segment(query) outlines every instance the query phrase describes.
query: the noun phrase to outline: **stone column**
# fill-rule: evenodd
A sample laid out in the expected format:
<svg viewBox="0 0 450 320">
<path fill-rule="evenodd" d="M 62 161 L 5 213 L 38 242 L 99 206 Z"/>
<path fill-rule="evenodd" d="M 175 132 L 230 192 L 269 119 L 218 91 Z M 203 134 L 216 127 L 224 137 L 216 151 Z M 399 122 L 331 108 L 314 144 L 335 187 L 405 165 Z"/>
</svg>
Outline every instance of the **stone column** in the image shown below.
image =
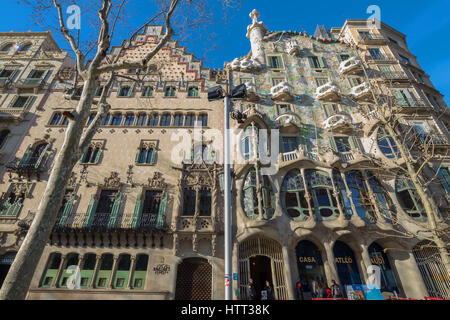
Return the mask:
<svg viewBox="0 0 450 320">
<path fill-rule="evenodd" d="M 119 258 L 119 256 L 118 255 L 114 255 L 114 258 L 111 275 L 110 274 L 109 284 L 108 288 L 113 289 L 113 285 L 114 277 L 116 272 L 117 266 L 117 262 Z"/>
<path fill-rule="evenodd" d="M 295 300 L 295 295 L 293 283 L 291 270 L 290 265 L 291 267 L 290 258 L 288 244 L 284 243 L 282 247 L 282 252 L 283 256 L 285 273 L 286 277 L 285 278 L 288 295 L 289 300 Z"/>
<path fill-rule="evenodd" d="M 61 257 L 61 261 L 60 266 L 58 270 L 57 275 L 56 275 L 54 284 L 52 286 L 53 288 L 57 287 L 55 288 L 59 287 L 59 280 L 65 265 L 66 256 L 64 253 Z"/>
<path fill-rule="evenodd" d="M 98 271 L 100 261 L 102 256 L 101 254 L 97 254 L 96 257 L 96 261 L 93 274 L 91 281 L 91 283 L 89 285 L 89 289 L 93 289 L 94 287 L 95 282 Z"/>
<path fill-rule="evenodd" d="M 322 244 L 324 244 L 326 256 L 326 262 L 324 262 L 324 266 L 325 272 L 327 278 L 327 282 L 330 283 L 332 279 L 333 280 L 337 280 L 335 281 L 340 284 L 340 280 L 338 274 L 333 249 L 334 241 L 326 241 Z"/>
<path fill-rule="evenodd" d="M 129 272 L 128 282 L 126 288 L 128 289 L 132 289 L 132 285 L 131 284 L 134 271 L 136 262 L 136 256 L 131 256 L 130 273 Z"/>
<path fill-rule="evenodd" d="M 369 247 L 364 244 L 362 244 L 360 245 L 361 251 L 361 256 L 360 265 L 362 270 L 361 271 L 362 274 L 361 275 L 366 284 L 370 283 L 369 282 L 369 275 L 367 271 L 367 268 L 372 264 L 369 253 L 368 248 Z"/>
</svg>

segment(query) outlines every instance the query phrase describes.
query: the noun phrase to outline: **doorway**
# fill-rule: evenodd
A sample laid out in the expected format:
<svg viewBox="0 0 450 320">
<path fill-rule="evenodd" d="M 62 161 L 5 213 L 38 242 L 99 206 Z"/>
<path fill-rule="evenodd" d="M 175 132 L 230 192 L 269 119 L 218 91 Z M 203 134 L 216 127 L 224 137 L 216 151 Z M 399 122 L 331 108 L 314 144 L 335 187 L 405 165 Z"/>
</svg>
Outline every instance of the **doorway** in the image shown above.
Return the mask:
<svg viewBox="0 0 450 320">
<path fill-rule="evenodd" d="M 261 292 L 265 286 L 265 282 L 268 280 L 273 288 L 271 261 L 269 257 L 258 255 L 259 256 L 254 256 L 250 258 L 250 277 L 253 279 L 258 300 L 261 300 Z"/>
<path fill-rule="evenodd" d="M 212 267 L 206 259 L 198 258 L 188 258 L 183 260 L 178 267 L 177 276 L 175 295 L 175 300 L 211 300 L 212 294 Z"/>
<path fill-rule="evenodd" d="M 5 279 L 13 262 L 16 255 L 16 252 L 9 252 L 0 257 L 0 288 L 1 288 Z"/>
</svg>

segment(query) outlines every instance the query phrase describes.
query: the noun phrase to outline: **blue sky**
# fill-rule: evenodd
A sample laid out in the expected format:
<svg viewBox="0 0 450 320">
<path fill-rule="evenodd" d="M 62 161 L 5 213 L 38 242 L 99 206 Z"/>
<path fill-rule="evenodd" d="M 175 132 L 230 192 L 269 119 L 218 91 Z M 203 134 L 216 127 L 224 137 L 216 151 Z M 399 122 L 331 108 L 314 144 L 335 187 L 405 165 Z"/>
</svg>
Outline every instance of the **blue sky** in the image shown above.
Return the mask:
<svg viewBox="0 0 450 320">
<path fill-rule="evenodd" d="M 446 99 L 450 98 L 450 27 L 450 0 L 391 0 L 387 1 L 365 0 L 343 0 L 339 1 L 331 0 L 310 1 L 262 0 L 243 0 L 241 5 L 237 9 L 227 11 L 226 24 L 223 19 L 217 19 L 216 23 L 208 28 L 208 33 L 215 35 L 213 40 L 203 37 L 198 41 L 190 41 L 185 44 L 189 51 L 199 57 L 204 57 L 204 66 L 214 68 L 223 67 L 223 62 L 232 60 L 236 57 L 242 56 L 248 53 L 250 49 L 249 40 L 245 37 L 246 28 L 250 21 L 249 14 L 255 7 L 261 14 L 260 20 L 264 21 L 269 30 L 292 30 L 299 31 L 303 29 L 312 35 L 317 24 L 324 24 L 329 28 L 342 26 L 346 19 L 361 19 L 368 18 L 367 8 L 371 5 L 378 5 L 381 10 L 381 20 L 387 24 L 406 34 L 409 47 L 412 53 L 418 57 L 418 62 L 430 76 L 437 89 L 444 95 Z M 30 11 L 22 5 L 18 5 L 16 0 L 2 0 L 3 15 L 0 24 L 0 31 L 25 31 L 29 30 L 38 31 L 39 27 L 34 26 L 29 16 Z M 136 21 L 145 20 L 146 5 L 144 0 L 132 0 L 136 5 Z M 217 17 L 222 17 L 222 7 L 214 0 L 210 0 Z M 61 47 L 66 48 L 66 44 L 60 42 Z"/>
</svg>

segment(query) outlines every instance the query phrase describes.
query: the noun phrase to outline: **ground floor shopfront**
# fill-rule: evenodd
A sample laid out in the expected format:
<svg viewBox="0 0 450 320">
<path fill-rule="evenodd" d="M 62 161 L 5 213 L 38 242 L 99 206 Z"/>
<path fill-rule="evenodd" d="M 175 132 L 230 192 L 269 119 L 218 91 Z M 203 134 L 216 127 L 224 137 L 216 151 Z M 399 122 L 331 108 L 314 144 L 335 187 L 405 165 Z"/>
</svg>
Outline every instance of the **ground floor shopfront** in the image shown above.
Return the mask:
<svg viewBox="0 0 450 320">
<path fill-rule="evenodd" d="M 234 246 L 234 273 L 238 274 L 238 280 L 234 282 L 236 299 L 247 299 L 247 290 L 249 279 L 252 278 L 258 293 L 263 289 L 266 281 L 270 282 L 274 289 L 276 300 L 300 299 L 297 283 L 301 283 L 304 300 L 313 298 L 319 284 L 324 283 L 331 287 L 331 280 L 336 280 L 344 289 L 346 285 L 372 283 L 373 269 L 380 270 L 381 291 L 386 298 L 396 294 L 400 296 L 419 299 L 429 296 L 433 296 L 450 299 L 450 280 L 445 275 L 445 270 L 435 261 L 429 261 L 420 265 L 412 243 L 410 249 L 406 243 L 384 238 L 368 241 L 366 237 L 361 236 L 362 241 L 354 235 L 333 236 L 329 234 L 326 238 L 320 238 L 312 234 L 304 237 L 292 237 L 284 241 L 269 234 L 255 232 L 247 237 L 240 237 Z M 372 264 L 380 268 L 371 268 Z"/>
</svg>

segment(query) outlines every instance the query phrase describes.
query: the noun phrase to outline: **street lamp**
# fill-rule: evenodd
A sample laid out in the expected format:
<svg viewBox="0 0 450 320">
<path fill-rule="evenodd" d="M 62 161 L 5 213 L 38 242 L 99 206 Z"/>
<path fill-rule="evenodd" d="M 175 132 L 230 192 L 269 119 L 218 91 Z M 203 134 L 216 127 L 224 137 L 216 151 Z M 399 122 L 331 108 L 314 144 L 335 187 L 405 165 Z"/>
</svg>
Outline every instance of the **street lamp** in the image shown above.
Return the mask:
<svg viewBox="0 0 450 320">
<path fill-rule="evenodd" d="M 225 208 L 224 213 L 224 236 L 225 254 L 224 258 L 225 270 L 224 278 L 225 286 L 225 300 L 232 300 L 232 244 L 231 233 L 232 229 L 231 224 L 231 194 L 230 145 L 230 139 L 229 132 L 230 126 L 229 122 L 230 114 L 230 100 L 240 100 L 245 98 L 247 94 L 245 83 L 232 89 L 232 77 L 231 70 L 228 71 L 228 79 L 225 83 L 226 87 L 226 92 L 224 92 L 222 86 L 217 86 L 208 90 L 208 101 L 215 101 L 224 99 L 224 184 L 224 204 Z M 239 118 L 240 123 L 244 117 L 233 111 L 233 119 Z"/>
</svg>

